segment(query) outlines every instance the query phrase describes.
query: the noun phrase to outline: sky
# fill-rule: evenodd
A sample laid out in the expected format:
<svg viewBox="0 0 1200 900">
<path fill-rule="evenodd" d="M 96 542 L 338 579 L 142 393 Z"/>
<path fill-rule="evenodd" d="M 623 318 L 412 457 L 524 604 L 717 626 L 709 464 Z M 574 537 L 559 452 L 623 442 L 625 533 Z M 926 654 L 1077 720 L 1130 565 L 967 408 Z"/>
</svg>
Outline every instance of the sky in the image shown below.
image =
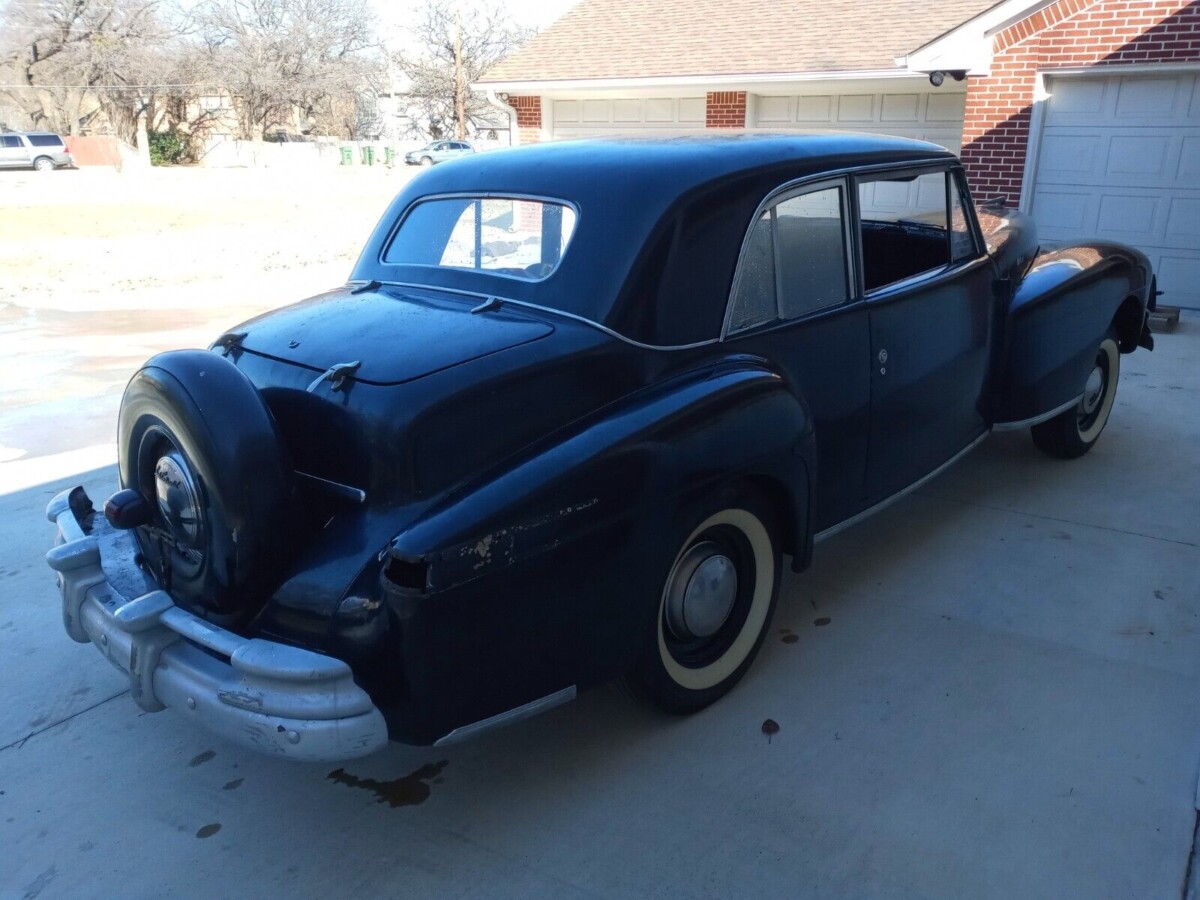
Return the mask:
<svg viewBox="0 0 1200 900">
<path fill-rule="evenodd" d="M 519 24 L 543 30 L 567 12 L 579 0 L 498 0 L 501 6 L 508 9 L 515 21 Z M 405 22 L 422 6 L 421 0 L 374 0 L 381 24 L 386 30 L 388 37 L 400 43 L 404 41 Z"/>
</svg>

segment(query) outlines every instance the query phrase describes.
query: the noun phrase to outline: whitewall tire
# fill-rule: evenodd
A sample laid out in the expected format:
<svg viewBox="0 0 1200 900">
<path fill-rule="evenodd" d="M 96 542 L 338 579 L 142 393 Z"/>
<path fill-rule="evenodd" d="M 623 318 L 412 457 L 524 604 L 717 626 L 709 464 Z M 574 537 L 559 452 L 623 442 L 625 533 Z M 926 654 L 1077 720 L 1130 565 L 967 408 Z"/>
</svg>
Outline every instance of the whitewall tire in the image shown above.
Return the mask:
<svg viewBox="0 0 1200 900">
<path fill-rule="evenodd" d="M 636 668 L 625 681 L 635 693 L 660 708 L 680 714 L 702 709 L 729 691 L 748 670 L 764 639 L 779 590 L 781 552 L 767 505 L 748 492 L 701 518 L 686 533 L 665 576 L 654 620 L 654 629 Z"/>
</svg>

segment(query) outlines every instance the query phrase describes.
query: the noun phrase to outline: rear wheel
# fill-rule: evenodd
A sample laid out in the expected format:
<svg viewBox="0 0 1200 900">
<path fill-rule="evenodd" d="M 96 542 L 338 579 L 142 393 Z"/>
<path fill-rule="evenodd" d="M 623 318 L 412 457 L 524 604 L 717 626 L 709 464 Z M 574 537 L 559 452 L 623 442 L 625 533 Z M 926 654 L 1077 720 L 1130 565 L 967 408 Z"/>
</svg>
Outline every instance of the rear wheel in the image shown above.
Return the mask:
<svg viewBox="0 0 1200 900">
<path fill-rule="evenodd" d="M 1049 455 L 1063 459 L 1077 458 L 1088 452 L 1097 441 L 1107 422 L 1115 399 L 1120 368 L 1120 355 L 1116 334 L 1110 330 L 1098 349 L 1093 366 L 1085 383 L 1081 398 L 1075 406 L 1047 421 L 1032 427 L 1031 434 L 1035 445 Z"/>
<path fill-rule="evenodd" d="M 52 171 L 56 168 L 53 162 L 49 157 L 38 157 L 33 163 L 33 167 L 36 171 L 43 172 Z"/>
<path fill-rule="evenodd" d="M 624 679 L 627 686 L 640 698 L 673 713 L 690 713 L 706 707 L 729 691 L 749 668 L 762 643 L 778 596 L 781 556 L 768 506 L 756 494 L 747 491 L 706 507 L 701 514 L 693 517 L 677 544 L 678 549 L 667 571 L 650 635 L 635 669 Z"/>
</svg>

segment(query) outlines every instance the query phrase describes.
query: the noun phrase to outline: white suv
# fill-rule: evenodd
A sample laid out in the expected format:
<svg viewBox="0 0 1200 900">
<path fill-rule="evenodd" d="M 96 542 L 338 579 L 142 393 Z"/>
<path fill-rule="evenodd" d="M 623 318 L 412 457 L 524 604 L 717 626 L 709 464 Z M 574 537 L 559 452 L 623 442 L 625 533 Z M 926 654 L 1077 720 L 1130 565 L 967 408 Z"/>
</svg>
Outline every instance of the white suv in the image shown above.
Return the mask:
<svg viewBox="0 0 1200 900">
<path fill-rule="evenodd" d="M 0 133 L 0 168 L 31 167 L 39 171 L 51 171 L 60 167 L 74 167 L 74 161 L 61 136 L 51 133 Z"/>
</svg>

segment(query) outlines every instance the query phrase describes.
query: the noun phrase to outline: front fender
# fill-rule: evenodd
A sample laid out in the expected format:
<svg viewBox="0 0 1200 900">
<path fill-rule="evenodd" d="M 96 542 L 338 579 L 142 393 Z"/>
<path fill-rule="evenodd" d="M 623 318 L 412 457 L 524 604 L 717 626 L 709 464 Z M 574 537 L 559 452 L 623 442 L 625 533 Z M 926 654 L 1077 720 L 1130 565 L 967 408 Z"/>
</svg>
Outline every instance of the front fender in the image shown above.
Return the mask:
<svg viewBox="0 0 1200 900">
<path fill-rule="evenodd" d="M 1117 327 L 1122 351 L 1131 352 L 1138 344 L 1153 281 L 1148 259 L 1137 250 L 1118 244 L 1097 242 L 1041 252 L 1017 286 L 1009 305 L 1004 362 L 995 423 L 1021 422 L 1044 415 L 1077 397 L 1093 364 L 1096 350 L 1110 327 Z"/>
</svg>

